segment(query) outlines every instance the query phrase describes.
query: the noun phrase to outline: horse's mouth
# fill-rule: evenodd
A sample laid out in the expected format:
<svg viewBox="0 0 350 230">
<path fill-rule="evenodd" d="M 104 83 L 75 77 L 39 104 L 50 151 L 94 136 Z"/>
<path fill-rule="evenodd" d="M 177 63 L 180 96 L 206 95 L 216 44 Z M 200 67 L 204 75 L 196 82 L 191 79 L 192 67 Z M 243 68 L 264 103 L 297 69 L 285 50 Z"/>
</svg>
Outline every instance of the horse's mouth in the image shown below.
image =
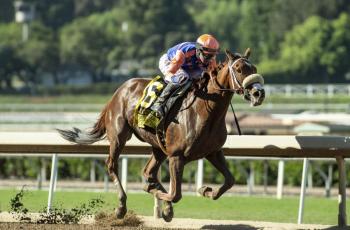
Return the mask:
<svg viewBox="0 0 350 230">
<path fill-rule="evenodd" d="M 257 83 L 255 83 L 248 91 L 246 95 L 245 94 L 245 99 L 249 101 L 251 106 L 257 106 L 261 105 L 264 100 L 265 96 L 265 91 L 261 84 Z"/>
</svg>

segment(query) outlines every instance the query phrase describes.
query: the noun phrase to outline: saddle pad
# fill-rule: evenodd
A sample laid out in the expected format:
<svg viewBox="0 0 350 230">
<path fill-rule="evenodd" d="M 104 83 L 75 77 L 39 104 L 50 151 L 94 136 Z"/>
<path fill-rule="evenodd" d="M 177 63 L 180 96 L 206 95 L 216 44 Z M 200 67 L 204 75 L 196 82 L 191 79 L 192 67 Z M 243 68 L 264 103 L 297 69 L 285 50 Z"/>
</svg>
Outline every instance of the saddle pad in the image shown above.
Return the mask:
<svg viewBox="0 0 350 230">
<path fill-rule="evenodd" d="M 150 81 L 148 85 L 144 89 L 142 97 L 139 100 L 135 108 L 134 117 L 134 124 L 141 128 L 145 128 L 147 125 L 149 128 L 156 129 L 160 121 L 158 117 L 154 114 L 156 113 L 150 109 L 153 104 L 161 93 L 166 84 L 161 76 L 156 76 L 155 78 Z"/>
</svg>

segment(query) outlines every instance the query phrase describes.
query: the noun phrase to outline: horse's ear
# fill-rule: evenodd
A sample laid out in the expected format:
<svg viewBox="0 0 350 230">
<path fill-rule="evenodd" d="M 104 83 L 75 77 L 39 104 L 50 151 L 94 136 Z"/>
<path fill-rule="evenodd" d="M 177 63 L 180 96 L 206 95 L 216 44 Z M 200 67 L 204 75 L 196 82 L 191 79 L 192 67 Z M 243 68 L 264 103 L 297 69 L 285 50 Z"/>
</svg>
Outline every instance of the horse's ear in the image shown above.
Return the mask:
<svg viewBox="0 0 350 230">
<path fill-rule="evenodd" d="M 225 52 L 228 58 L 232 60 L 233 58 L 234 60 L 234 54 L 232 54 L 232 52 L 227 49 L 226 48 Z"/>
<path fill-rule="evenodd" d="M 247 48 L 244 54 L 244 56 L 247 60 L 248 59 L 251 53 L 251 49 L 249 48 Z"/>
</svg>

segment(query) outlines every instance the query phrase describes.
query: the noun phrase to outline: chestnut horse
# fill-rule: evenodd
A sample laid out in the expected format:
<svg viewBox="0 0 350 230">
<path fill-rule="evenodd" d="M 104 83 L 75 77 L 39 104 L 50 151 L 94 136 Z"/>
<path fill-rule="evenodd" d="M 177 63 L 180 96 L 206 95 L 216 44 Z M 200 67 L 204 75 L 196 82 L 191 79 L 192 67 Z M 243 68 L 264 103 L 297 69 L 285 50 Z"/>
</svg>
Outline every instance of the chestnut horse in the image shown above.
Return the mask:
<svg viewBox="0 0 350 230">
<path fill-rule="evenodd" d="M 78 144 L 91 144 L 107 137 L 110 144 L 109 156 L 106 162 L 108 171 L 118 190 L 119 205 L 116 211 L 117 218 L 123 218 L 127 211 L 126 202 L 127 197 L 119 178 L 118 171 L 118 159 L 126 142 L 130 139 L 133 134 L 142 141 L 149 143 L 152 147 L 152 154 L 143 171 L 146 182 L 145 191 L 151 193 L 157 198 L 164 201 L 162 216 L 165 221 L 171 221 L 173 217 L 172 202 L 177 202 L 182 198 L 181 187 L 184 166 L 189 162 L 205 157 L 224 177 L 224 183 L 217 189 L 205 186 L 198 191 L 201 195 L 215 200 L 234 185 L 234 178 L 227 167 L 222 147 L 226 141 L 227 133 L 225 122 L 225 117 L 230 102 L 234 93 L 240 94 L 254 106 L 260 105 L 264 99 L 263 78 L 258 74 L 255 66 L 248 59 L 251 49 L 247 49 L 244 55 L 236 54 L 226 51 L 227 60 L 219 66 L 205 73 L 203 77 L 208 79 L 201 87 L 194 87 L 185 95 L 183 99 L 176 101 L 165 120 L 164 145 L 158 142 L 157 134 L 148 130 L 140 128 L 134 123 L 134 109 L 142 95 L 144 89 L 150 81 L 150 79 L 134 78 L 127 81 L 117 89 L 113 96 L 102 111 L 98 120 L 90 131 L 82 131 L 78 129 L 68 130 L 58 130 L 65 139 Z M 169 162 L 170 184 L 168 193 L 157 178 L 157 173 L 161 165 L 167 158 Z"/>
</svg>

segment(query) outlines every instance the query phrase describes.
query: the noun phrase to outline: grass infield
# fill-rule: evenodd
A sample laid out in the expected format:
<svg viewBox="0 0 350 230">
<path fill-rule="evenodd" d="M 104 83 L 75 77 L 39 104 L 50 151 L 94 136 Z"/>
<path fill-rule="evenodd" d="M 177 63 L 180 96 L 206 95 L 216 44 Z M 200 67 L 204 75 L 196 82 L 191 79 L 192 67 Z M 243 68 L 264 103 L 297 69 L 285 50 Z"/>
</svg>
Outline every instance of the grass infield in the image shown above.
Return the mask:
<svg viewBox="0 0 350 230">
<path fill-rule="evenodd" d="M 276 222 L 293 223 L 297 223 L 298 207 L 299 201 L 298 197 L 288 197 L 278 200 L 273 197 L 251 196 L 225 196 L 216 201 L 196 196 L 183 196 L 182 200 L 174 205 L 175 217 L 205 219 L 243 220 Z M 336 199 L 305 197 L 304 224 L 319 224 L 336 225 L 338 216 L 338 203 Z M 79 206 L 94 198 L 101 198 L 104 202 L 103 207 L 98 210 L 101 211 L 112 212 L 117 204 L 117 195 L 113 192 L 104 193 L 88 192 L 67 192 L 57 191 L 54 196 L 54 206 L 67 209 Z M 127 204 L 129 210 L 133 210 L 136 214 L 149 216 L 153 215 L 153 207 L 154 201 L 152 195 L 140 193 L 141 194 L 128 194 L 128 199 Z M 26 191 L 23 200 L 24 207 L 28 208 L 30 212 L 37 212 L 43 210 L 47 203 L 48 191 Z M 0 211 L 10 211 L 10 199 L 14 197 L 18 190 L 0 190 Z M 350 205 L 348 201 L 347 206 L 347 212 L 349 213 Z M 350 221 L 349 214 L 348 216 L 348 223 Z"/>
</svg>

